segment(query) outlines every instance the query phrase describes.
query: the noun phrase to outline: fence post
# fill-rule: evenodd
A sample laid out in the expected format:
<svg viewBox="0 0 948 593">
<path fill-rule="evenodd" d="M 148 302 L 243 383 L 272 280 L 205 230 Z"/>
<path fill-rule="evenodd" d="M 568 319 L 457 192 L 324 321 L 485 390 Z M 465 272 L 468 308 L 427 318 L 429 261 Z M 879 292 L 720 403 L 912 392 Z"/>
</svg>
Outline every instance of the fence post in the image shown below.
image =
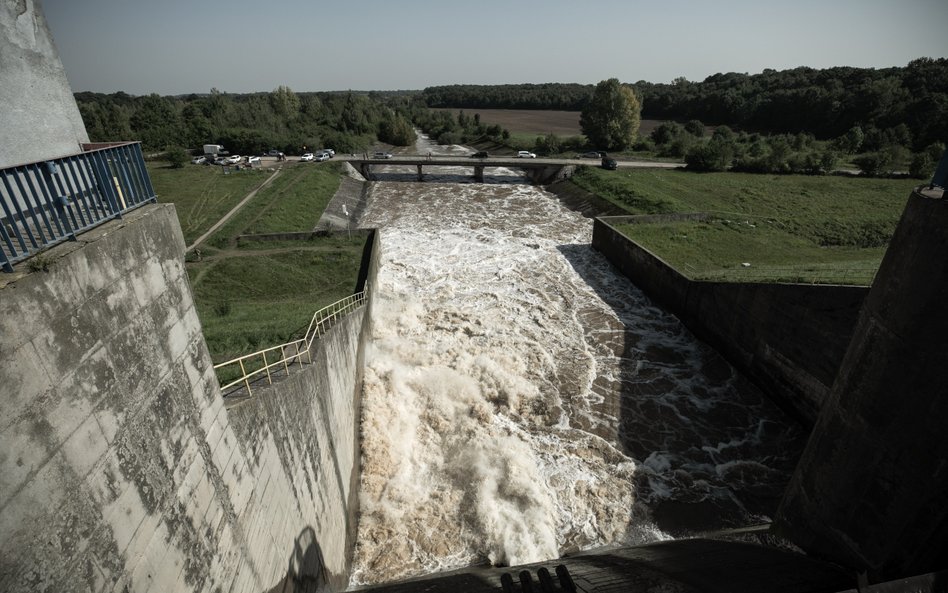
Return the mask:
<svg viewBox="0 0 948 593">
<path fill-rule="evenodd" d="M 264 351 L 262 354 L 268 381 L 269 382 L 267 383 L 272 385 L 272 381 L 270 373 L 269 366 L 267 360 L 266 352 Z"/>
<path fill-rule="evenodd" d="M 246 388 L 248 392 L 248 395 L 252 395 L 249 379 L 246 372 L 242 358 L 239 363 Z"/>
</svg>

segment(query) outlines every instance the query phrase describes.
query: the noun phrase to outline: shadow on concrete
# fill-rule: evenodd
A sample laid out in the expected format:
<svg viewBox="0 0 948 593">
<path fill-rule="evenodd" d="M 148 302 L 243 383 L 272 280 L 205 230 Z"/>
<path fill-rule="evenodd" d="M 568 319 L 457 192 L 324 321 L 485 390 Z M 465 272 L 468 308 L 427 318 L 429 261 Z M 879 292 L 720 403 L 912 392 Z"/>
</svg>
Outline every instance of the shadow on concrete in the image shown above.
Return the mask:
<svg viewBox="0 0 948 593">
<path fill-rule="evenodd" d="M 559 245 L 559 251 L 575 271 L 617 316 L 618 322 L 592 310 L 578 312 L 579 319 L 592 319 L 612 331 L 587 328 L 587 338 L 599 342 L 599 347 L 611 350 L 623 362 L 613 378 L 596 377 L 592 389 L 606 400 L 604 412 L 617 416 L 616 433 L 598 435 L 618 443 L 637 463 L 635 486 L 638 499 L 635 521 L 651 521 L 663 532 L 677 537 L 766 523 L 776 510 L 807 438 L 801 426 L 783 413 L 712 348 L 696 339 L 674 316 L 659 307 L 588 244 Z"/>
<path fill-rule="evenodd" d="M 286 576 L 276 585 L 266 593 L 322 593 L 331 591 L 330 578 L 325 568 L 322 552 L 314 530 L 309 526 L 300 532 L 294 543 L 294 548 L 289 558 Z"/>
<path fill-rule="evenodd" d="M 623 593 L 651 591 L 683 593 L 830 593 L 848 589 L 856 584 L 854 576 L 834 565 L 808 558 L 798 553 L 743 543 L 700 539 L 691 539 L 655 543 L 643 546 L 588 552 L 545 562 L 505 568 L 475 566 L 447 574 L 431 575 L 403 582 L 367 587 L 365 593 L 484 593 L 501 591 L 504 573 L 513 577 L 503 592 L 520 593 L 530 591 L 574 591 L 586 593 Z M 544 586 L 541 571 L 553 576 Z"/>
</svg>

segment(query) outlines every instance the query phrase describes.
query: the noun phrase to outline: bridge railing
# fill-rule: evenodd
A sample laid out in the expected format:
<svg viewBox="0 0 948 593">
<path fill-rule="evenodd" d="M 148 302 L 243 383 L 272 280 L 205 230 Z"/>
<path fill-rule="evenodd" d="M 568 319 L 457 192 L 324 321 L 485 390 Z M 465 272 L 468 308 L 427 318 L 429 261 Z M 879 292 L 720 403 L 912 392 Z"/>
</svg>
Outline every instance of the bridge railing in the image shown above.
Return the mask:
<svg viewBox="0 0 948 593">
<path fill-rule="evenodd" d="M 13 272 L 13 264 L 66 240 L 74 240 L 77 234 L 95 227 L 143 204 L 156 201 L 156 196 L 144 163 L 140 143 L 128 142 L 44 161 L 0 169 L 0 265 L 6 272 Z"/>
<path fill-rule="evenodd" d="M 285 377 L 294 365 L 302 366 L 305 357 L 307 362 L 312 363 L 311 348 L 314 340 L 325 334 L 339 318 L 347 315 L 365 303 L 368 287 L 365 291 L 356 293 L 327 306 L 315 312 L 304 336 L 295 340 L 248 354 L 214 365 L 223 394 L 227 396 L 233 391 L 246 389 L 246 395 L 252 395 L 253 385 L 266 379 L 266 385 L 273 384 L 273 379 L 282 371 Z"/>
</svg>

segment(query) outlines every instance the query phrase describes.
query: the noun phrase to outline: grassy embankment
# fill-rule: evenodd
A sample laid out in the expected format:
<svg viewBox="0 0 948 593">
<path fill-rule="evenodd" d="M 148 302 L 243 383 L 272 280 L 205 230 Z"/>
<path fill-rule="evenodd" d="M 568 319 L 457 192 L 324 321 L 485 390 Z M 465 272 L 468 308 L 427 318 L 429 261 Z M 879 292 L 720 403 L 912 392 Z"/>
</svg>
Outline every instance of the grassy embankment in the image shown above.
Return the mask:
<svg viewBox="0 0 948 593">
<path fill-rule="evenodd" d="M 212 357 L 216 362 L 282 343 L 299 336 L 306 328 L 315 311 L 352 293 L 356 283 L 364 241 L 362 236 L 333 236 L 278 243 L 253 241 L 237 243 L 238 234 L 305 231 L 312 230 L 340 183 L 340 167 L 334 163 L 286 165 L 276 179 L 259 193 L 200 247 L 200 259 L 196 252 L 189 253 L 187 267 L 198 312 Z M 240 188 L 239 195 L 235 185 L 244 172 L 223 176 L 217 167 L 188 166 L 183 169 L 162 171 L 152 178 L 161 201 L 176 203 L 183 228 L 187 227 L 192 238 L 201 234 L 271 173 L 252 172 L 242 180 L 253 178 L 256 182 Z"/>
<path fill-rule="evenodd" d="M 606 171 L 587 167 L 573 177 L 573 183 L 612 202 L 634 215 L 683 212 L 709 212 L 714 215 L 708 222 L 686 222 L 622 225 L 619 230 L 692 278 L 750 281 L 776 281 L 866 284 L 873 278 L 909 195 L 916 181 L 823 176 L 784 176 L 725 173 L 700 174 L 673 170 Z"/>
</svg>

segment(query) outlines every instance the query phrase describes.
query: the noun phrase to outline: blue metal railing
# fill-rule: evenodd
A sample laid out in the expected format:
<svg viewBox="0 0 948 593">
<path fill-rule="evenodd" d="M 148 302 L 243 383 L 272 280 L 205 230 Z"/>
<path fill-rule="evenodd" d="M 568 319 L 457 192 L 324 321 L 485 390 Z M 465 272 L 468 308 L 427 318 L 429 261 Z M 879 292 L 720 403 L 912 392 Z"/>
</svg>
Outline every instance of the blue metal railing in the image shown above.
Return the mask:
<svg viewBox="0 0 948 593">
<path fill-rule="evenodd" d="M 14 264 L 62 241 L 75 239 L 76 235 L 114 218 L 121 218 L 122 214 L 146 203 L 156 201 L 156 196 L 144 163 L 140 142 L 120 144 L 41 162 L 26 164 L 0 170 L 0 268 L 12 273 Z"/>
</svg>

